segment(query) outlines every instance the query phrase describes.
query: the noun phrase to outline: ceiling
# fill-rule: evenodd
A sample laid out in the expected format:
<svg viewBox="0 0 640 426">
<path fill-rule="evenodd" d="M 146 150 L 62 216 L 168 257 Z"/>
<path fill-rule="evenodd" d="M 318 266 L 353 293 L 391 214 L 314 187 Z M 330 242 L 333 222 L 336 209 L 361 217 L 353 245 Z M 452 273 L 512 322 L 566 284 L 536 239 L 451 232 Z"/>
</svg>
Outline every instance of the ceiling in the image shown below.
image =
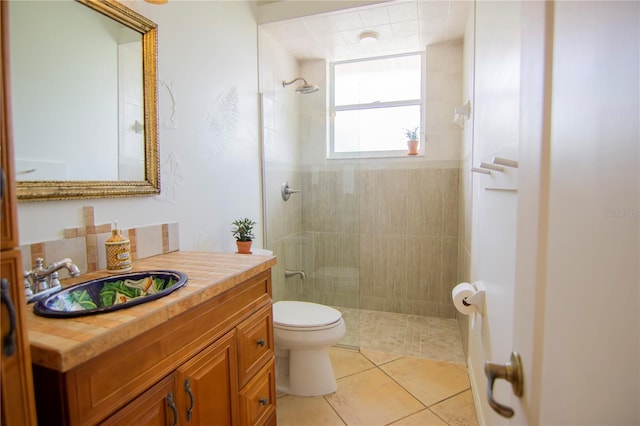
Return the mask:
<svg viewBox="0 0 640 426">
<path fill-rule="evenodd" d="M 325 59 L 329 61 L 335 61 L 423 50 L 428 45 L 463 38 L 469 13 L 472 9 L 473 1 L 457 0 L 397 0 L 380 3 L 261 24 L 262 28 L 289 51 L 296 59 Z M 365 31 L 373 31 L 379 34 L 378 40 L 371 43 L 360 43 L 360 34 Z M 300 3 L 304 6 L 304 1 L 296 2 L 283 2 L 265 3 L 262 7 L 290 5 Z"/>
</svg>

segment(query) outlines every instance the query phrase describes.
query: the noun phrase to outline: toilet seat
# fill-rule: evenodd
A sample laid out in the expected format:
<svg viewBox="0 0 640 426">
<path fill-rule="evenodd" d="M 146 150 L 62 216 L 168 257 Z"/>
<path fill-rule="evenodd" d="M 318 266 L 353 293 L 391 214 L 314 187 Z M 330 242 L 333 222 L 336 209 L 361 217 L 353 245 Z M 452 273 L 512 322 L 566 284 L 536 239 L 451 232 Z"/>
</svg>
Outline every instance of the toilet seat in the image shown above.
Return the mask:
<svg viewBox="0 0 640 426">
<path fill-rule="evenodd" d="M 309 331 L 327 329 L 335 327 L 343 322 L 341 312 L 333 308 L 326 306 L 308 302 L 288 301 L 280 301 L 273 304 L 273 313 L 274 327 L 287 330 Z"/>
</svg>

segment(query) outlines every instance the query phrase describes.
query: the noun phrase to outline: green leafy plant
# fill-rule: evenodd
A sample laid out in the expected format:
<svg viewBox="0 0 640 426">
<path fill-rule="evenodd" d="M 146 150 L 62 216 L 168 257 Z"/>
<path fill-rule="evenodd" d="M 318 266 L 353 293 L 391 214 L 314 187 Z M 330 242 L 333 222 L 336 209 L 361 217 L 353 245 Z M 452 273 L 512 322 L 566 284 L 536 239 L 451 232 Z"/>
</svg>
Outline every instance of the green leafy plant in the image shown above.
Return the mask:
<svg viewBox="0 0 640 426">
<path fill-rule="evenodd" d="M 406 136 L 409 141 L 418 139 L 418 131 L 419 127 L 417 127 L 412 130 L 410 129 L 404 129 L 405 136 Z"/>
<path fill-rule="evenodd" d="M 247 218 L 243 218 L 233 221 L 232 224 L 236 227 L 231 231 L 236 241 L 251 241 L 254 237 L 253 231 L 253 227 L 257 223 Z"/>
</svg>

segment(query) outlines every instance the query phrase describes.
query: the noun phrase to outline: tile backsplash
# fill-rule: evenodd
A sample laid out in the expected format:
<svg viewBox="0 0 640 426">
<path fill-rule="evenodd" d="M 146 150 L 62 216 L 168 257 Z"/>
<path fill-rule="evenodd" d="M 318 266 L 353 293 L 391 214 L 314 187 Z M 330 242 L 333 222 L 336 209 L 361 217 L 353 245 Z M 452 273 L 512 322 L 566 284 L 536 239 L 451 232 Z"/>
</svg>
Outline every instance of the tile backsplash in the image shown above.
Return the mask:
<svg viewBox="0 0 640 426">
<path fill-rule="evenodd" d="M 43 258 L 46 265 L 69 257 L 78 267 L 81 273 L 92 272 L 106 268 L 106 260 L 105 243 L 111 234 L 111 224 L 95 225 L 94 220 L 94 211 L 92 206 L 85 206 L 82 211 L 85 223 L 84 227 L 64 229 L 64 239 L 29 244 L 20 246 L 22 257 L 23 271 L 32 269 L 37 258 Z M 127 229 L 122 229 L 122 234 L 130 239 L 131 247 L 132 260 L 140 259 L 179 250 L 179 228 L 178 223 L 165 223 Z M 66 270 L 60 270 L 60 278 L 66 278 Z"/>
</svg>

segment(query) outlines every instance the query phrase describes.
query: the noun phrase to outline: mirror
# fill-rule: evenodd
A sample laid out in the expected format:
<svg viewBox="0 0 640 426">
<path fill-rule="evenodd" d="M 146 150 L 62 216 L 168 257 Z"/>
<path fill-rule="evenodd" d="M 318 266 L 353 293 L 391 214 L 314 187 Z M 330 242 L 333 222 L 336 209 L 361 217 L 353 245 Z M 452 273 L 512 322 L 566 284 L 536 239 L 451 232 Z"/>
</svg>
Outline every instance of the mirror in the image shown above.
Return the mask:
<svg viewBox="0 0 640 426">
<path fill-rule="evenodd" d="M 151 195 L 160 193 L 157 130 L 157 25 L 114 0 L 69 0 L 65 1 L 11 1 L 9 8 L 10 62 L 15 163 L 18 200 L 23 201 L 58 200 Z"/>
</svg>

